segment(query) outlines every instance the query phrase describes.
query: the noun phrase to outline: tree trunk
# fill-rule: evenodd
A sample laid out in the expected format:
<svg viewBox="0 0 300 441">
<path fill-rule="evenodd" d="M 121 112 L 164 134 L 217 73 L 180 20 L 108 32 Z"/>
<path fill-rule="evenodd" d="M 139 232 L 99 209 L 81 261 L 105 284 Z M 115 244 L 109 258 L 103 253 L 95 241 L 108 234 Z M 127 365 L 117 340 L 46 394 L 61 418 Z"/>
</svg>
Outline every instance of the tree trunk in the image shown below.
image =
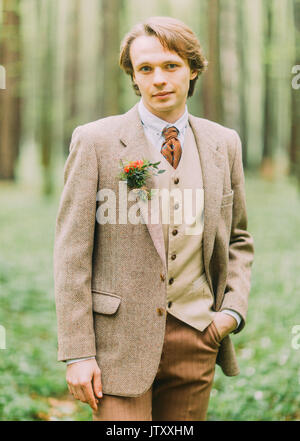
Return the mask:
<svg viewBox="0 0 300 441">
<path fill-rule="evenodd" d="M 39 71 L 40 75 L 39 90 L 39 106 L 37 132 L 37 136 L 40 153 L 43 177 L 43 194 L 52 194 L 53 188 L 51 167 L 52 157 L 53 131 L 53 121 L 54 103 L 53 96 L 54 86 L 53 82 L 54 72 L 54 61 L 53 42 L 52 38 L 54 34 L 53 29 L 54 15 L 56 4 L 51 0 L 47 0 L 41 5 L 40 16 L 40 27 L 39 31 L 40 41 L 40 67 Z"/>
<path fill-rule="evenodd" d="M 71 24 L 70 29 L 71 29 L 68 36 L 67 49 L 67 54 L 65 76 L 65 93 L 64 97 L 65 101 L 65 108 L 64 113 L 66 122 L 64 128 L 63 142 L 66 156 L 69 152 L 70 135 L 77 125 L 78 109 L 78 96 L 77 98 L 79 83 L 79 39 L 80 19 L 79 15 L 80 11 L 80 0 L 68 0 L 70 11 L 69 19 Z"/>
<path fill-rule="evenodd" d="M 291 130 L 290 155 L 290 168 L 291 174 L 295 175 L 297 179 L 298 183 L 299 191 L 300 189 L 300 119 L 300 79 L 294 79 L 292 85 L 291 117 L 292 121 Z M 293 11 L 295 27 L 295 66 L 300 66 L 300 49 L 299 45 L 300 35 L 300 0 L 294 0 L 293 5 Z M 300 74 L 300 70 L 299 67 L 295 70 L 294 74 Z"/>
<path fill-rule="evenodd" d="M 0 89 L 0 179 L 7 180 L 15 180 L 15 166 L 19 153 L 19 149 L 21 133 L 21 54 L 20 21 L 19 0 L 3 0 L 3 26 L 1 34 L 0 47 L 0 63 L 5 70 L 6 76 L 6 89 Z"/>
<path fill-rule="evenodd" d="M 273 130 L 276 123 L 272 106 L 273 106 L 273 97 L 274 83 L 272 75 L 272 16 L 273 12 L 272 5 L 268 0 L 265 0 L 264 4 L 265 8 L 266 21 L 265 38 L 265 48 L 266 52 L 265 63 L 265 89 L 264 112 L 264 141 L 261 168 L 261 172 L 262 176 L 268 179 L 273 179 L 274 175 L 273 139 Z"/>
<path fill-rule="evenodd" d="M 209 23 L 208 28 L 208 63 L 209 61 L 208 68 L 203 77 L 203 81 L 204 117 L 217 122 L 222 122 L 223 118 L 222 117 L 223 113 L 222 108 L 222 99 L 220 67 L 219 29 L 219 0 L 210 0 L 208 4 L 208 19 Z"/>
<path fill-rule="evenodd" d="M 118 64 L 120 40 L 121 36 L 119 31 L 120 27 L 120 18 L 123 7 L 123 0 L 102 0 L 102 49 L 103 71 L 103 86 L 102 109 L 102 116 L 107 116 L 120 113 L 121 104 L 121 78 L 120 76 L 121 72 Z"/>
</svg>

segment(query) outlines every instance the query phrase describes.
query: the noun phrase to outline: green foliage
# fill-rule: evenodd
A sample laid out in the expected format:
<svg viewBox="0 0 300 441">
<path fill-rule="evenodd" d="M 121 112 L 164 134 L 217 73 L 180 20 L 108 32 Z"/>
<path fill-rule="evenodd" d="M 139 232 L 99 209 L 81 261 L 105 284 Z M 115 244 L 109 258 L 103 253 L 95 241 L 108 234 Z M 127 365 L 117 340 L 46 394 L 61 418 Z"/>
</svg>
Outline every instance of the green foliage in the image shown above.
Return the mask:
<svg viewBox="0 0 300 441">
<path fill-rule="evenodd" d="M 126 181 L 128 186 L 132 189 L 136 190 L 137 195 L 144 200 L 151 199 L 152 191 L 147 189 L 146 184 L 146 180 L 152 175 L 158 175 L 166 171 L 162 169 L 158 170 L 159 161 L 155 163 L 151 163 L 148 159 L 133 161 L 126 161 L 125 163 L 120 159 L 120 167 L 121 171 L 119 175 L 119 179 Z M 158 169 L 157 174 L 154 172 Z"/>
<path fill-rule="evenodd" d="M 236 348 L 241 374 L 234 377 L 226 377 L 217 365 L 208 413 L 208 420 L 299 420 L 300 397 L 299 392 L 299 350 L 292 349 L 292 326 L 300 324 L 298 290 L 300 283 L 300 238 L 299 223 L 300 219 L 299 200 L 295 187 L 288 181 L 266 183 L 252 176 L 246 176 L 249 229 L 254 236 L 255 246 L 255 259 L 253 267 L 252 285 L 246 326 L 242 332 L 231 337 Z M 0 214 L 1 243 L 0 266 L 0 324 L 6 328 L 6 350 L 0 350 L 0 420 L 40 420 L 46 419 L 71 420 L 91 420 L 91 410 L 87 405 L 70 400 L 65 380 L 65 365 L 57 361 L 56 321 L 54 300 L 52 255 L 56 212 L 58 207 L 58 198 L 43 199 L 20 188 L 4 186 L 0 189 L 0 205 L 5 208 Z M 70 412 L 53 414 L 53 405 L 49 401 L 49 397 L 70 401 L 74 407 Z"/>
</svg>

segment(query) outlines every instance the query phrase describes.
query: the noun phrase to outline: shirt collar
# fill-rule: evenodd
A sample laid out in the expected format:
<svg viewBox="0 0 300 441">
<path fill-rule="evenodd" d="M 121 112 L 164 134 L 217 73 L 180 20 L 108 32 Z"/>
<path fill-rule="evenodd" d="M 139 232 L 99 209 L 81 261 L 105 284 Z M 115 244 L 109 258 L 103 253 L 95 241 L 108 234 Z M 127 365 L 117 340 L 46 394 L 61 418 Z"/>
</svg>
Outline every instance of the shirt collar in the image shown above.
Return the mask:
<svg viewBox="0 0 300 441">
<path fill-rule="evenodd" d="M 148 128 L 154 131 L 157 135 L 161 135 L 164 128 L 167 127 L 175 126 L 180 133 L 187 126 L 188 122 L 188 115 L 187 104 L 185 107 L 185 111 L 183 115 L 173 124 L 169 123 L 162 119 L 156 116 L 147 109 L 144 104 L 142 98 L 139 102 L 138 107 L 139 114 L 143 125 Z"/>
</svg>

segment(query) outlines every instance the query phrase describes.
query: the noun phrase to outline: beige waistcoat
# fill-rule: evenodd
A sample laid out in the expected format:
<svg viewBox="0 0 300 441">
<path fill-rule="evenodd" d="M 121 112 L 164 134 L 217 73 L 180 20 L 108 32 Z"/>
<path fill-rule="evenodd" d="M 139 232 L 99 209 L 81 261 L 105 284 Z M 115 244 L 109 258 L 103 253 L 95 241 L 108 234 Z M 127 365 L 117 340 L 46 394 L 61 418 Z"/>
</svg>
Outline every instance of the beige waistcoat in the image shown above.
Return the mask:
<svg viewBox="0 0 300 441">
<path fill-rule="evenodd" d="M 212 308 L 214 299 L 206 279 L 203 263 L 203 248 L 202 244 L 204 220 L 204 193 L 200 161 L 198 151 L 192 130 L 188 124 L 185 136 L 184 146 L 178 168 L 174 169 L 157 149 L 152 145 L 150 146 L 153 158 L 157 161 L 162 161 L 158 167 L 166 171 L 159 175 L 159 213 L 163 228 L 166 255 L 168 284 L 167 285 L 167 311 L 200 331 L 204 330 L 214 318 L 215 313 Z M 177 230 L 177 235 L 172 233 Z"/>
</svg>

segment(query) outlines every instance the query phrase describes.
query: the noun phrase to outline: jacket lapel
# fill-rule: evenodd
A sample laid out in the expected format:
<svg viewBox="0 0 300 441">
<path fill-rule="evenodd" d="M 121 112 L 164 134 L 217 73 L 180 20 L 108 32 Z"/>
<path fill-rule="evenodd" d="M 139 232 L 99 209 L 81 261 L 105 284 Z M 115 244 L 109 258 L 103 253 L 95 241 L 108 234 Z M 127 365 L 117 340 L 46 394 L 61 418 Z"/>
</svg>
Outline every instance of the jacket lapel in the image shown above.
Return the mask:
<svg viewBox="0 0 300 441">
<path fill-rule="evenodd" d="M 152 153 L 144 132 L 144 130 L 138 112 L 138 105 L 136 105 L 124 114 L 124 120 L 120 134 L 120 140 L 124 150 L 121 154 L 121 159 L 128 160 L 148 159 L 152 160 Z M 144 201 L 140 200 L 138 203 L 142 217 L 147 227 L 156 249 L 166 270 L 166 256 L 162 225 L 158 216 L 158 223 L 151 223 L 152 218 L 156 219 L 155 216 L 155 212 L 153 209 L 153 216 L 151 216 L 151 201 Z M 158 176 L 151 176 L 147 181 L 147 185 L 149 189 L 159 189 Z"/>
<path fill-rule="evenodd" d="M 214 293 L 209 268 L 209 264 L 211 259 L 220 212 L 223 191 L 224 169 L 225 162 L 223 154 L 218 151 L 218 139 L 210 129 L 204 119 L 199 119 L 189 114 L 189 121 L 194 134 L 199 153 L 201 167 L 202 169 L 204 193 L 204 219 L 203 242 L 203 250 L 204 266 L 206 274 L 210 287 Z"/>
</svg>

